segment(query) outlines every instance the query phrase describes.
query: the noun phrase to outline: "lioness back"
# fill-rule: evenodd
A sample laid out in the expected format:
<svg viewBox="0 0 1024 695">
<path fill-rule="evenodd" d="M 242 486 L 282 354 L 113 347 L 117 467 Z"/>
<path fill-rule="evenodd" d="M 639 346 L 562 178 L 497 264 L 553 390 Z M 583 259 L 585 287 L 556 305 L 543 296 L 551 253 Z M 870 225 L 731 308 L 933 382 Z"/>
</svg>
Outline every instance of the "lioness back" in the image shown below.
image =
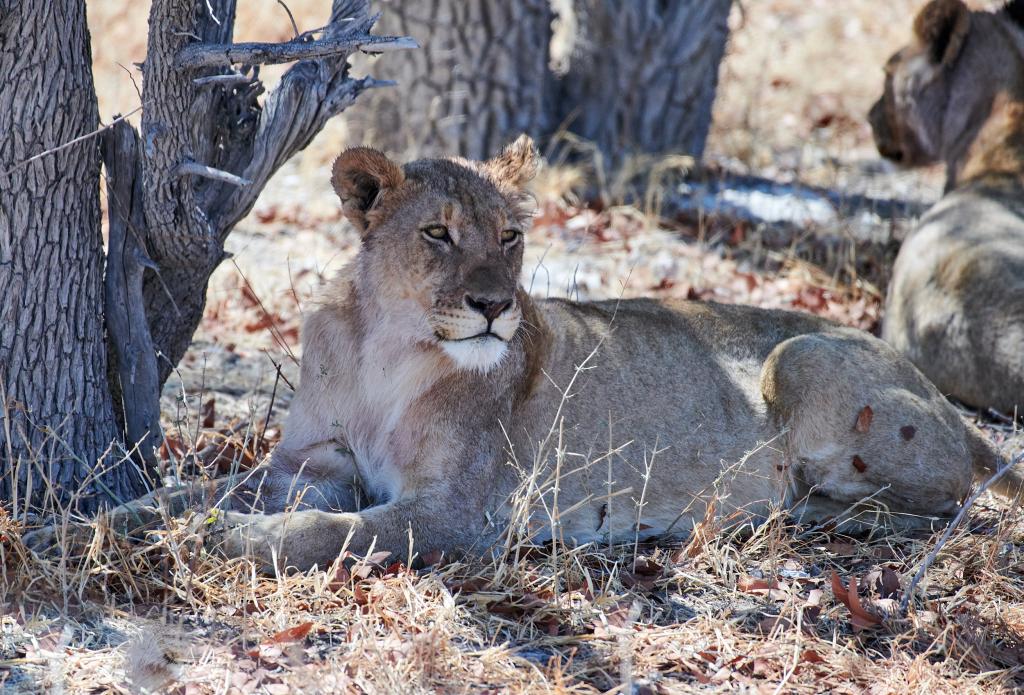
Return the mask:
<svg viewBox="0 0 1024 695">
<path fill-rule="evenodd" d="M 905 354 L 943 391 L 969 404 L 992 407 L 1010 413 L 1024 405 L 1024 199 L 1004 200 L 974 186 L 950 193 L 922 218 L 917 228 L 904 242 L 894 267 L 887 299 L 882 337 Z"/>
</svg>

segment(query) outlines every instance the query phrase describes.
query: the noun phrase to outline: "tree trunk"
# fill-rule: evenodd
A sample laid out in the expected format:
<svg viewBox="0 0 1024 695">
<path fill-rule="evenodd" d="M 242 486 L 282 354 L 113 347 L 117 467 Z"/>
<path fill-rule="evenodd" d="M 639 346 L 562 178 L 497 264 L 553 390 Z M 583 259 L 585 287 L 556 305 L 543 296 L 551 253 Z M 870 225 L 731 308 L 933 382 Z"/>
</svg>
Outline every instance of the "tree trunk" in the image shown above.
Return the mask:
<svg viewBox="0 0 1024 695">
<path fill-rule="evenodd" d="M 76 492 L 84 497 L 79 506 L 90 507 L 89 496 L 104 487 L 117 498 L 130 499 L 141 487 L 130 466 L 120 466 L 83 487 L 99 462 L 106 466 L 117 458 L 103 455 L 118 433 L 108 383 L 103 311 L 103 247 L 99 222 L 99 153 L 97 139 L 87 139 L 20 166 L 15 165 L 43 152 L 64 145 L 98 128 L 98 111 L 92 76 L 90 45 L 83 0 L 56 0 L 44 3 L 19 2 L 0 10 L 0 155 L 0 365 L 0 459 L 7 464 L 1 467 L 0 497 L 14 501 L 17 510 L 27 497 L 52 504 L 48 489 L 65 505 Z"/>
<path fill-rule="evenodd" d="M 599 151 L 607 170 L 619 167 L 625 155 L 681 153 L 701 157 L 709 127 L 720 62 L 724 53 L 731 0 L 530 0 L 523 2 L 495 2 L 488 0 L 381 0 L 382 25 L 393 33 L 407 33 L 420 40 L 426 48 L 397 57 L 381 70 L 381 75 L 398 81 L 398 88 L 374 95 L 347 114 L 351 144 L 369 144 L 410 157 L 458 154 L 470 158 L 486 158 L 521 133 L 556 140 L 564 125 L 570 134 L 570 149 Z"/>
<path fill-rule="evenodd" d="M 348 55 L 361 49 L 381 51 L 416 47 L 408 38 L 373 36 L 365 0 L 335 0 L 327 25 L 284 44 L 232 44 L 236 0 L 153 0 L 144 72 L 142 137 L 123 119 L 99 132 L 84 0 L 0 0 L 0 217 L 0 499 L 16 502 L 15 509 L 73 503 L 80 509 L 130 500 L 156 481 L 153 448 L 159 441 L 160 387 L 184 353 L 202 316 L 209 276 L 225 256 L 223 242 L 236 223 L 249 212 L 270 176 L 291 156 L 309 143 L 327 120 L 349 106 L 362 91 L 381 84 L 372 78 L 352 79 L 348 73 Z M 261 102 L 258 63 L 279 63 L 308 57 L 287 70 L 278 87 Z M 101 146 L 106 168 L 110 245 L 105 274 L 98 201 Z"/>
<path fill-rule="evenodd" d="M 249 212 L 270 176 L 291 156 L 305 147 L 329 119 L 351 105 L 363 91 L 381 84 L 373 78 L 354 79 L 349 76 L 348 56 L 375 38 L 368 35 L 375 18 L 369 17 L 365 0 L 335 0 L 323 37 L 329 41 L 353 43 L 347 50 L 334 50 L 328 57 L 301 61 L 288 70 L 275 90 L 259 103 L 264 88 L 248 65 L 250 81 L 198 86 L 196 80 L 233 72 L 229 64 L 191 68 L 174 61 L 183 49 L 231 42 L 236 0 L 154 0 L 151 11 L 148 56 L 144 72 L 142 138 L 146 144 L 144 161 L 146 245 L 158 270 L 146 276 L 144 291 L 153 343 L 159 354 L 159 380 L 162 385 L 185 352 L 202 317 L 209 278 L 224 257 L 223 243 L 235 224 Z M 183 172 L 185 163 L 204 165 L 240 177 L 241 184 Z M 270 55 L 274 46 L 265 45 L 264 55 Z M 165 30 L 169 25 L 179 28 L 174 33 Z"/>
<path fill-rule="evenodd" d="M 346 114 L 351 144 L 371 144 L 392 152 L 402 152 L 409 156 L 460 155 L 476 159 L 488 158 L 521 132 L 540 137 L 547 127 L 545 107 L 550 30 L 553 16 L 549 0 L 518 0 L 512 3 L 489 0 L 434 0 L 427 2 L 388 0 L 375 4 L 382 13 L 380 24 L 385 33 L 411 35 L 426 48 L 397 55 L 376 71 L 380 76 L 397 81 L 397 89 L 379 91 Z"/>
<path fill-rule="evenodd" d="M 559 83 L 558 120 L 567 123 L 572 133 L 594 144 L 613 169 L 626 153 L 660 154 L 679 153 L 701 158 L 709 128 L 720 63 L 726 46 L 730 0 L 573 0 L 571 23 L 575 25 L 575 38 L 568 54 L 568 69 Z"/>
</svg>

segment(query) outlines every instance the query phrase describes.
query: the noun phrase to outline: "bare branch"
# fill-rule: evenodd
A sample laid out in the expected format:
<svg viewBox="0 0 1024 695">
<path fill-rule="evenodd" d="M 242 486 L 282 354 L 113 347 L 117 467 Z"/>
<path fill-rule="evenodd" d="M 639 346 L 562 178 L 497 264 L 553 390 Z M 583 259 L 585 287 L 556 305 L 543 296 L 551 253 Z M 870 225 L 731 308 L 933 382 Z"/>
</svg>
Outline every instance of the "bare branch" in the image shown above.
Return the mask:
<svg viewBox="0 0 1024 695">
<path fill-rule="evenodd" d="M 277 0 L 278 4 L 282 6 L 287 14 L 292 25 L 294 35 L 297 39 L 300 36 L 300 32 L 298 28 L 297 24 L 291 11 L 288 7 L 283 0 Z"/>
<path fill-rule="evenodd" d="M 143 87 L 144 105 L 141 139 L 144 146 L 145 202 L 148 250 L 160 267 L 159 274 L 145 274 L 144 289 L 153 343 L 162 356 L 158 365 L 164 379 L 184 353 L 202 316 L 209 276 L 225 257 L 223 242 L 236 222 L 249 211 L 269 178 L 288 158 L 308 144 L 328 119 L 352 103 L 361 91 L 378 83 L 351 78 L 347 60 L 353 51 L 388 47 L 395 39 L 370 35 L 376 16 L 369 13 L 367 0 L 333 0 L 329 22 L 313 38 L 309 32 L 286 44 L 234 44 L 235 0 L 209 0 L 210 12 L 198 11 L 193 0 L 152 0 L 149 43 Z M 263 88 L 258 78 L 259 63 L 320 56 L 326 57 L 295 62 L 272 93 L 260 101 Z M 278 53 L 258 60 L 254 50 L 268 46 Z M 253 67 L 251 72 L 224 68 L 236 60 Z M 208 80 L 212 73 L 244 73 L 252 77 L 251 81 L 228 75 Z M 229 88 L 212 90 L 202 85 L 219 85 Z M 179 67 L 183 55 L 189 69 Z"/>
<path fill-rule="evenodd" d="M 243 174 L 254 182 L 253 186 L 218 192 L 219 200 L 209 202 L 207 206 L 220 229 L 229 229 L 252 208 L 260 191 L 276 170 L 295 153 L 304 148 L 320 130 L 328 119 L 354 103 L 358 95 L 367 89 L 385 85 L 372 77 L 355 80 L 347 78 L 334 79 L 323 73 L 324 68 L 308 63 L 300 63 L 291 68 L 265 102 L 258 129 L 253 139 L 251 155 Z"/>
<path fill-rule="evenodd" d="M 418 48 L 418 43 L 410 37 L 364 35 L 356 37 L 325 38 L 309 41 L 290 41 L 282 43 L 262 43 L 254 42 L 230 44 L 215 44 L 193 43 L 180 50 L 175 59 L 175 67 L 181 69 L 194 69 L 206 67 L 227 67 L 234 63 L 257 64 L 277 64 L 333 56 L 342 54 L 347 55 L 357 50 L 372 53 Z"/>
<path fill-rule="evenodd" d="M 236 186 L 247 186 L 252 183 L 250 180 L 222 170 L 190 161 L 186 161 L 178 165 L 175 171 L 176 175 L 192 175 L 199 176 L 224 182 Z"/>
<path fill-rule="evenodd" d="M 975 501 L 995 483 L 1024 460 L 1024 451 L 1005 464 L 998 470 L 963 504 L 955 517 L 950 523 L 935 547 L 928 555 L 916 573 L 908 586 L 900 603 L 899 609 L 900 615 L 905 615 L 915 588 L 923 578 L 927 570 L 936 559 L 939 553 L 948 541 L 953 532 L 963 519 Z"/>
<path fill-rule="evenodd" d="M 193 84 L 200 86 L 211 84 L 219 84 L 228 86 L 236 84 L 243 84 L 252 82 L 255 78 L 239 73 L 231 73 L 227 74 L 220 74 L 197 78 L 193 79 Z"/>
</svg>

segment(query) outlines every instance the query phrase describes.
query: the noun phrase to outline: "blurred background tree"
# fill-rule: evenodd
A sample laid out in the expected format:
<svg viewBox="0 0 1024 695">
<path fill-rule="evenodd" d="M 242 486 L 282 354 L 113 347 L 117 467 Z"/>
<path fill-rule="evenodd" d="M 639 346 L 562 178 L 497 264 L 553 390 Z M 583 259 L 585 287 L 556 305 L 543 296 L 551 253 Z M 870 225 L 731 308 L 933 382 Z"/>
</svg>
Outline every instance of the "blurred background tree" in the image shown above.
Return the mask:
<svg viewBox="0 0 1024 695">
<path fill-rule="evenodd" d="M 517 2 L 442 0 L 426 3 L 404 0 L 384 0 L 375 7 L 383 12 L 381 31 L 415 37 L 424 48 L 391 57 L 377 72 L 400 83 L 398 89 L 377 92 L 346 114 L 353 140 L 409 156 L 456 154 L 472 158 L 486 158 L 519 133 L 526 132 L 553 148 L 561 144 L 594 151 L 607 169 L 617 168 L 629 154 L 659 155 L 676 152 L 701 157 L 711 121 L 711 111 L 727 37 L 731 0 L 528 0 Z"/>
</svg>

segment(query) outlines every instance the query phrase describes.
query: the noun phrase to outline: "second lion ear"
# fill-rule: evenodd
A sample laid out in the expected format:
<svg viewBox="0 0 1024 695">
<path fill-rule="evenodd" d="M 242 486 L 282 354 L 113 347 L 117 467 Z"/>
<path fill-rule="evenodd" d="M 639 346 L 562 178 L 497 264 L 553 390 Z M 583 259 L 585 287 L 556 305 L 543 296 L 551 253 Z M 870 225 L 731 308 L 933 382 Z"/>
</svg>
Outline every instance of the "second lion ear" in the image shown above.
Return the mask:
<svg viewBox="0 0 1024 695">
<path fill-rule="evenodd" d="M 950 66 L 959 55 L 970 28 L 971 12 L 962 0 L 932 0 L 921 9 L 914 21 L 914 31 L 918 38 L 928 48 L 932 62 L 944 66 Z"/>
<path fill-rule="evenodd" d="M 332 184 L 342 203 L 343 214 L 357 227 L 361 234 L 365 234 L 369 226 L 369 214 L 385 192 L 398 186 L 405 180 L 402 168 L 378 150 L 365 147 L 355 147 L 343 151 L 334 162 L 332 176 Z"/>
<path fill-rule="evenodd" d="M 529 136 L 522 134 L 513 142 L 505 147 L 502 152 L 493 158 L 482 163 L 483 169 L 489 178 L 501 187 L 505 187 L 520 191 L 533 179 L 537 172 L 539 165 L 539 155 L 533 141 Z"/>
</svg>

